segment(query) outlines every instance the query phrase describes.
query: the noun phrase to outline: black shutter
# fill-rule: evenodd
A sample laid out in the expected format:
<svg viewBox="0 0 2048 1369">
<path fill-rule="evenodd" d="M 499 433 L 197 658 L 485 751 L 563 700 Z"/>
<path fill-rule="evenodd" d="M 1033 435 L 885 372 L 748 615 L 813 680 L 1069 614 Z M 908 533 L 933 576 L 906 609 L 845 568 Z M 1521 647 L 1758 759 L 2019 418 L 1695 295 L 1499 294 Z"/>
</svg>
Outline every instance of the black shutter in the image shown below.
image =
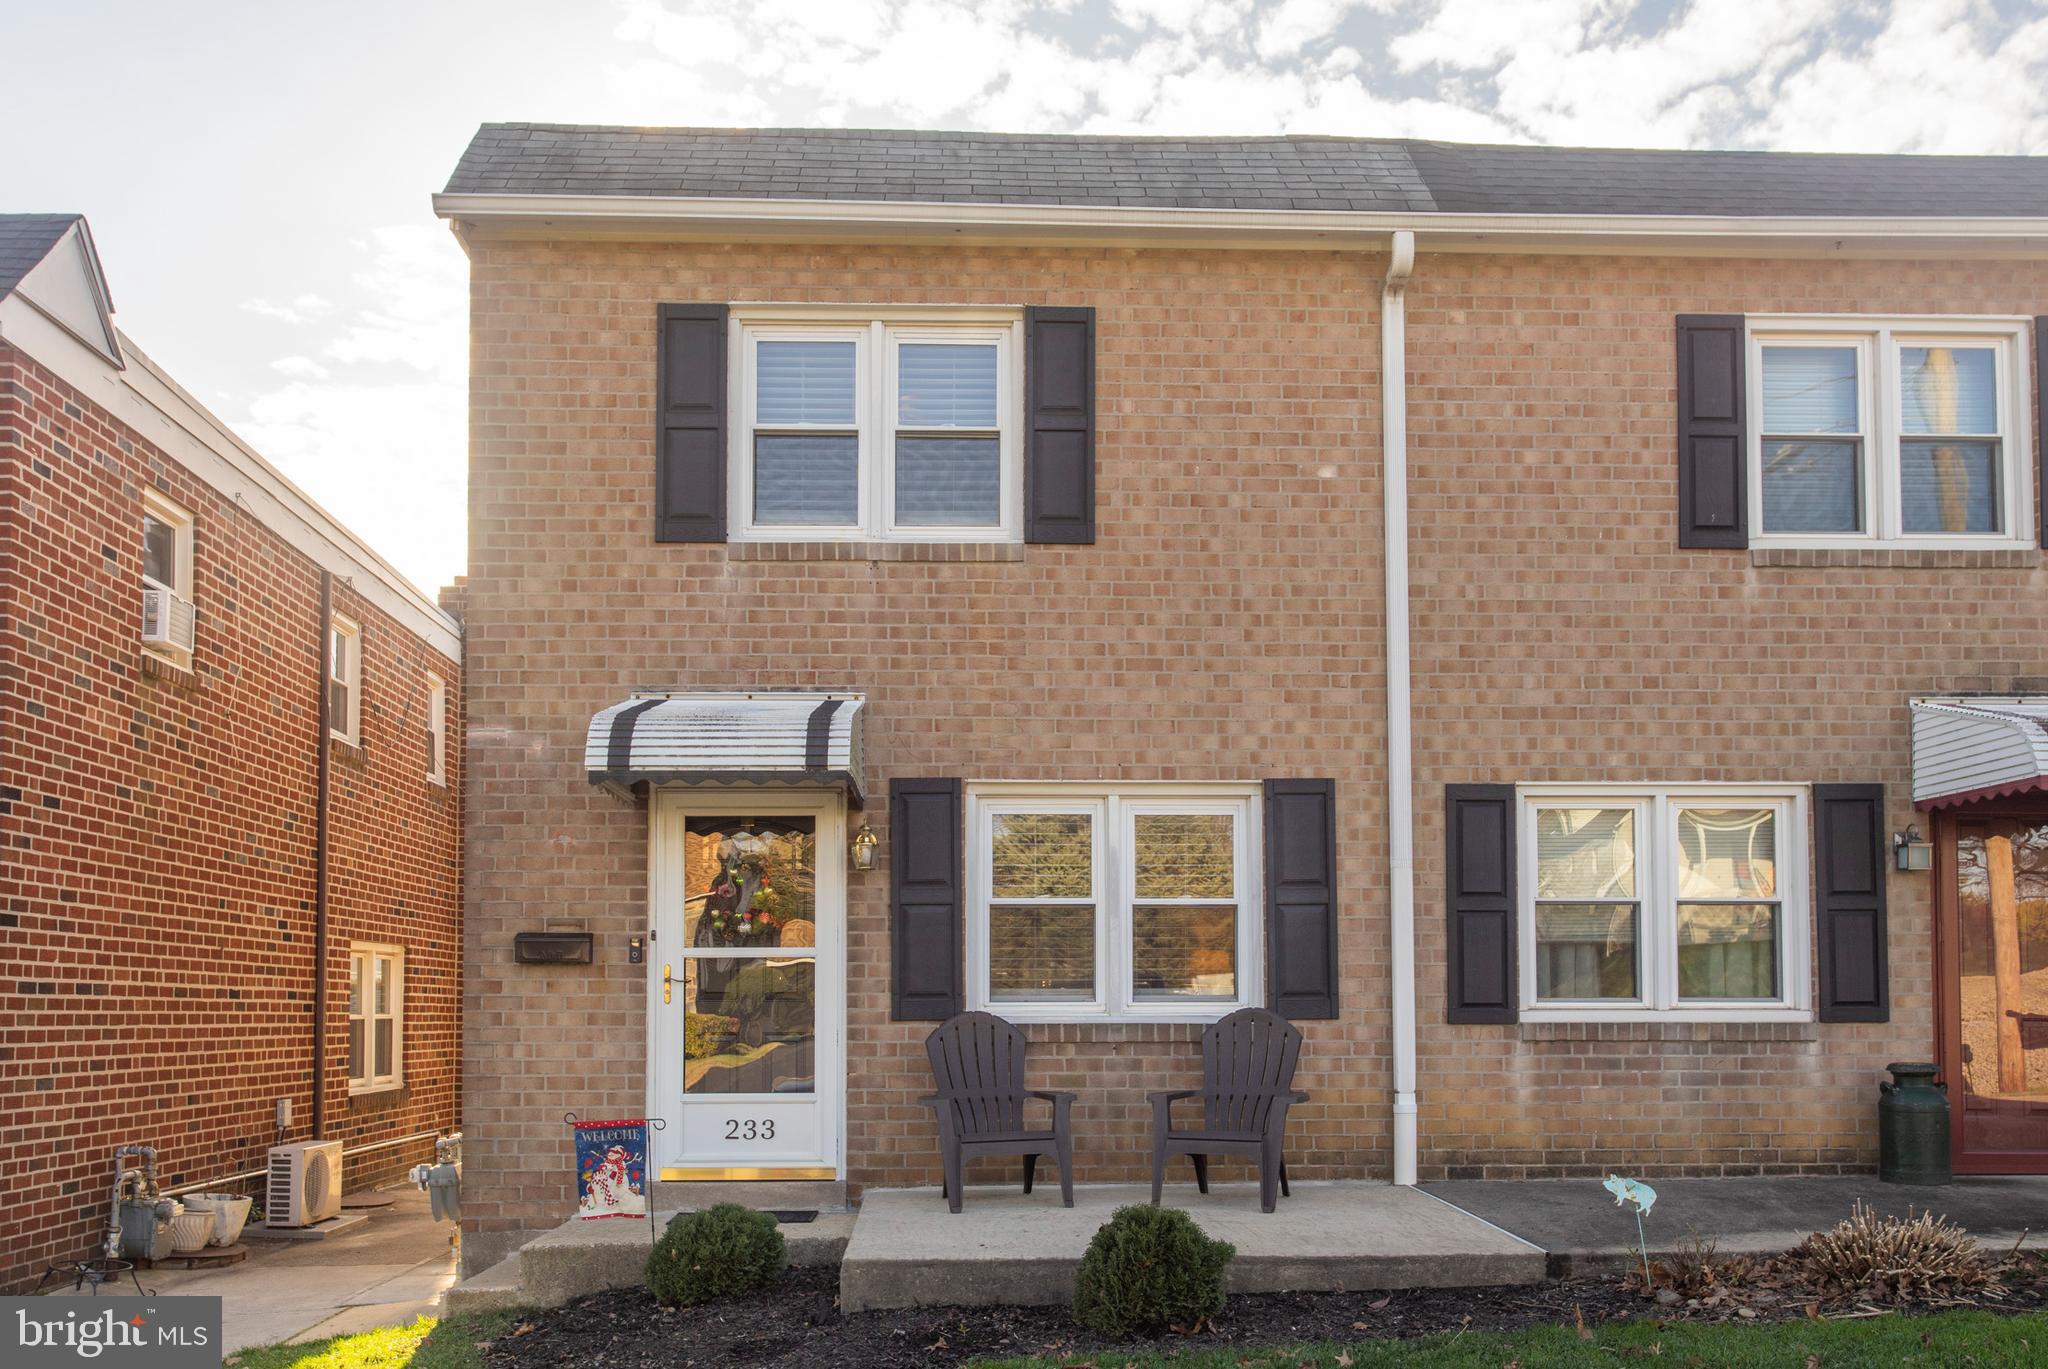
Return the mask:
<svg viewBox="0 0 2048 1369">
<path fill-rule="evenodd" d="M 1095 540 L 1095 310 L 1084 307 L 1030 307 L 1025 313 L 1025 540 L 1029 543 L 1092 544 Z"/>
<path fill-rule="evenodd" d="M 2048 355 L 2041 349 L 2048 344 L 2048 316 L 2036 316 L 2034 323 L 2034 355 L 2037 413 L 2035 432 L 2035 454 L 2037 466 L 2038 530 L 2041 545 L 2048 549 Z"/>
<path fill-rule="evenodd" d="M 727 306 L 720 304 L 663 304 L 658 312 L 656 540 L 660 542 L 725 542 L 727 534 Z"/>
<path fill-rule="evenodd" d="M 1679 546 L 1690 548 L 1743 548 L 1748 546 L 1744 320 L 1743 315 L 1680 315 L 1677 319 L 1677 354 Z"/>
<path fill-rule="evenodd" d="M 1518 1020 L 1516 806 L 1514 785 L 1456 784 L 1446 786 L 1445 826 L 1448 922 L 1446 956 L 1448 975 L 1447 1022 L 1455 1024 L 1512 1024 Z"/>
<path fill-rule="evenodd" d="M 1267 780 L 1263 785 L 1267 897 L 1268 1008 L 1288 1019 L 1332 1019 L 1337 1017 L 1338 981 L 1334 782 L 1326 779 Z"/>
<path fill-rule="evenodd" d="M 962 785 L 959 779 L 897 779 L 890 782 L 889 856 L 892 902 L 892 1015 L 895 1020 L 944 1021 L 962 1009 Z"/>
<path fill-rule="evenodd" d="M 1883 785 L 1875 784 L 1816 784 L 1814 788 L 1814 885 L 1818 939 L 1819 1020 L 1826 1022 L 1888 1022 L 1887 920 Z M 1788 973 L 1804 973 L 1804 967 L 1788 967 Z"/>
</svg>

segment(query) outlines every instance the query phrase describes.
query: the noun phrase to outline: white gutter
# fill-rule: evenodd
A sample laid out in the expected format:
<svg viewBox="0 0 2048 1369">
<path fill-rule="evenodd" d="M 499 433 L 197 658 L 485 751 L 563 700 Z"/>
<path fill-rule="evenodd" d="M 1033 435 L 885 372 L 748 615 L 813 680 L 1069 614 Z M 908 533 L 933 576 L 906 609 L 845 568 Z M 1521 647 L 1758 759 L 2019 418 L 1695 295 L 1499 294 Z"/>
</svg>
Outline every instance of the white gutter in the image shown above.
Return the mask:
<svg viewBox="0 0 2048 1369">
<path fill-rule="evenodd" d="M 1391 1018 L 1394 1073 L 1394 1184 L 1414 1186 L 1418 1175 L 1417 1041 L 1413 859 L 1413 802 L 1406 407 L 1405 290 L 1415 265 L 1414 233 L 1399 230 L 1390 235 L 1390 259 L 1383 288 L 1381 364 L 1386 646 L 1391 968 Z"/>
<path fill-rule="evenodd" d="M 435 214 L 470 226 L 716 237 L 739 231 L 813 240 L 821 237 L 934 238 L 965 242 L 1008 239 L 1269 244 L 1287 239 L 1377 251 L 1388 233 L 1424 234 L 1435 248 L 1497 249 L 1515 244 L 1584 249 L 1604 244 L 1632 243 L 1672 250 L 1682 246 L 1750 249 L 1766 244 L 1833 252 L 1850 248 L 1960 246 L 2027 254 L 2048 250 L 2048 219 L 2037 217 L 1913 217 L 1493 214 L 1400 211 L 1252 210 L 1130 206 L 966 203 L 709 197 L 497 193 L 434 195 Z"/>
</svg>

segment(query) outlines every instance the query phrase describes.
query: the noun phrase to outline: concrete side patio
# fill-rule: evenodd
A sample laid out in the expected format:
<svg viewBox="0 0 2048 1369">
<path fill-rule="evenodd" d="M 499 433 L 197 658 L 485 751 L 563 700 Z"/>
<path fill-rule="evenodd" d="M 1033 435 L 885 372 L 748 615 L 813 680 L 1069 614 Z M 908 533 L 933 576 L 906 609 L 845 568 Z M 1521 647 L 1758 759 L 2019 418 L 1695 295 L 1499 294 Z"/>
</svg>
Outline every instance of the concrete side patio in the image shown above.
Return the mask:
<svg viewBox="0 0 2048 1369">
<path fill-rule="evenodd" d="M 1206 1197 L 1191 1185 L 1168 1185 L 1163 1202 L 1188 1211 L 1205 1231 L 1238 1247 L 1228 1278 L 1234 1292 L 1323 1291 L 1526 1283 L 1544 1279 L 1543 1250 L 1416 1189 L 1366 1182 L 1303 1182 L 1270 1214 L 1260 1213 L 1255 1184 L 1215 1184 Z M 841 1268 L 841 1305 L 846 1312 L 923 1305 L 1055 1304 L 1070 1301 L 1075 1271 L 1093 1235 L 1118 1207 L 1149 1202 L 1149 1185 L 1077 1185 L 1073 1209 L 1061 1207 L 1057 1186 L 1042 1185 L 1028 1197 L 1012 1187 L 968 1188 L 962 1214 L 951 1214 L 935 1189 L 866 1192 Z"/>
<path fill-rule="evenodd" d="M 1858 1199 L 1885 1215 L 1932 1211 L 1948 1217 L 1995 1251 L 2008 1247 L 2026 1231 L 2048 1242 L 2048 1176 L 1971 1176 L 1937 1188 L 1884 1184 L 1871 1175 L 1795 1177 L 1677 1178 L 1649 1180 L 1658 1196 L 1643 1233 L 1653 1256 L 1689 1249 L 1695 1237 L 1712 1241 L 1721 1255 L 1778 1254 L 1846 1218 Z M 1546 1250 L 1550 1277 L 1568 1277 L 1616 1268 L 1636 1259 L 1636 1222 L 1595 1179 L 1526 1181 L 1479 1180 L 1428 1184 L 1424 1191 Z"/>
<path fill-rule="evenodd" d="M 433 1221 L 427 1194 L 408 1185 L 384 1191 L 394 1202 L 349 1230 L 318 1240 L 242 1240 L 249 1254 L 243 1263 L 214 1269 L 160 1268 L 140 1271 L 141 1285 L 161 1295 L 220 1296 L 223 1306 L 223 1355 L 274 1342 L 308 1340 L 409 1323 L 422 1315 L 438 1315 L 441 1296 L 457 1279 L 453 1224 Z M 110 1295 L 134 1290 L 126 1283 L 106 1288 Z M 68 1287 L 52 1293 L 71 1297 Z"/>
</svg>

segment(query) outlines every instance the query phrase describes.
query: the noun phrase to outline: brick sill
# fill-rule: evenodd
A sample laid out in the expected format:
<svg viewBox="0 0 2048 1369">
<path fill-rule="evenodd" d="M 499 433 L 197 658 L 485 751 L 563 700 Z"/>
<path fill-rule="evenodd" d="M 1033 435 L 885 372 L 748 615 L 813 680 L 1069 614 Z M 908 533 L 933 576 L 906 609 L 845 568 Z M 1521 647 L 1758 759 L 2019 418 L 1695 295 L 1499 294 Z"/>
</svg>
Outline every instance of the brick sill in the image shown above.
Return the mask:
<svg viewBox="0 0 2048 1369">
<path fill-rule="evenodd" d="M 1572 1022 L 1554 1021 L 1519 1023 L 1519 1038 L 1525 1042 L 1563 1041 L 1642 1042 L 1710 1041 L 1747 1043 L 1819 1041 L 1819 1028 L 1814 1022 Z"/>
<path fill-rule="evenodd" d="M 340 737 L 330 734 L 329 739 L 330 755 L 337 760 L 358 765 L 366 763 L 366 748 L 359 742 L 352 743 Z"/>
<path fill-rule="evenodd" d="M 192 667 L 146 649 L 141 652 L 140 673 L 176 685 L 189 688 L 197 688 L 201 682 Z"/>
<path fill-rule="evenodd" d="M 969 563 L 1019 562 L 1025 560 L 1023 543 L 934 543 L 847 541 L 798 542 L 736 541 L 727 544 L 728 559 L 736 561 L 825 562 L 924 562 Z"/>
<path fill-rule="evenodd" d="M 1902 548 L 1791 548 L 1751 547 L 1749 553 L 1752 566 L 1805 568 L 1842 567 L 1964 569 L 2038 569 L 2043 563 L 2042 551 L 2035 549 L 1996 548 L 1945 550 Z"/>
</svg>

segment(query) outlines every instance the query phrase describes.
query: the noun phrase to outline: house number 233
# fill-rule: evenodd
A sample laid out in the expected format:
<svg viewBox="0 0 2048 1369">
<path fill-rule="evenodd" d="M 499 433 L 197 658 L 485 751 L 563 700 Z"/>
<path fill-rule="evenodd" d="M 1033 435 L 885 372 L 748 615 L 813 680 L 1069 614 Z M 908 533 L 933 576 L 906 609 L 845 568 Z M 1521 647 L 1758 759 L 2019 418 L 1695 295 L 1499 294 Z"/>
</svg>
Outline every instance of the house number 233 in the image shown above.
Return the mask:
<svg viewBox="0 0 2048 1369">
<path fill-rule="evenodd" d="M 726 1122 L 725 1139 L 742 1141 L 771 1140 L 775 1138 L 775 1122 L 771 1119 L 766 1120 L 729 1118 Z"/>
</svg>

